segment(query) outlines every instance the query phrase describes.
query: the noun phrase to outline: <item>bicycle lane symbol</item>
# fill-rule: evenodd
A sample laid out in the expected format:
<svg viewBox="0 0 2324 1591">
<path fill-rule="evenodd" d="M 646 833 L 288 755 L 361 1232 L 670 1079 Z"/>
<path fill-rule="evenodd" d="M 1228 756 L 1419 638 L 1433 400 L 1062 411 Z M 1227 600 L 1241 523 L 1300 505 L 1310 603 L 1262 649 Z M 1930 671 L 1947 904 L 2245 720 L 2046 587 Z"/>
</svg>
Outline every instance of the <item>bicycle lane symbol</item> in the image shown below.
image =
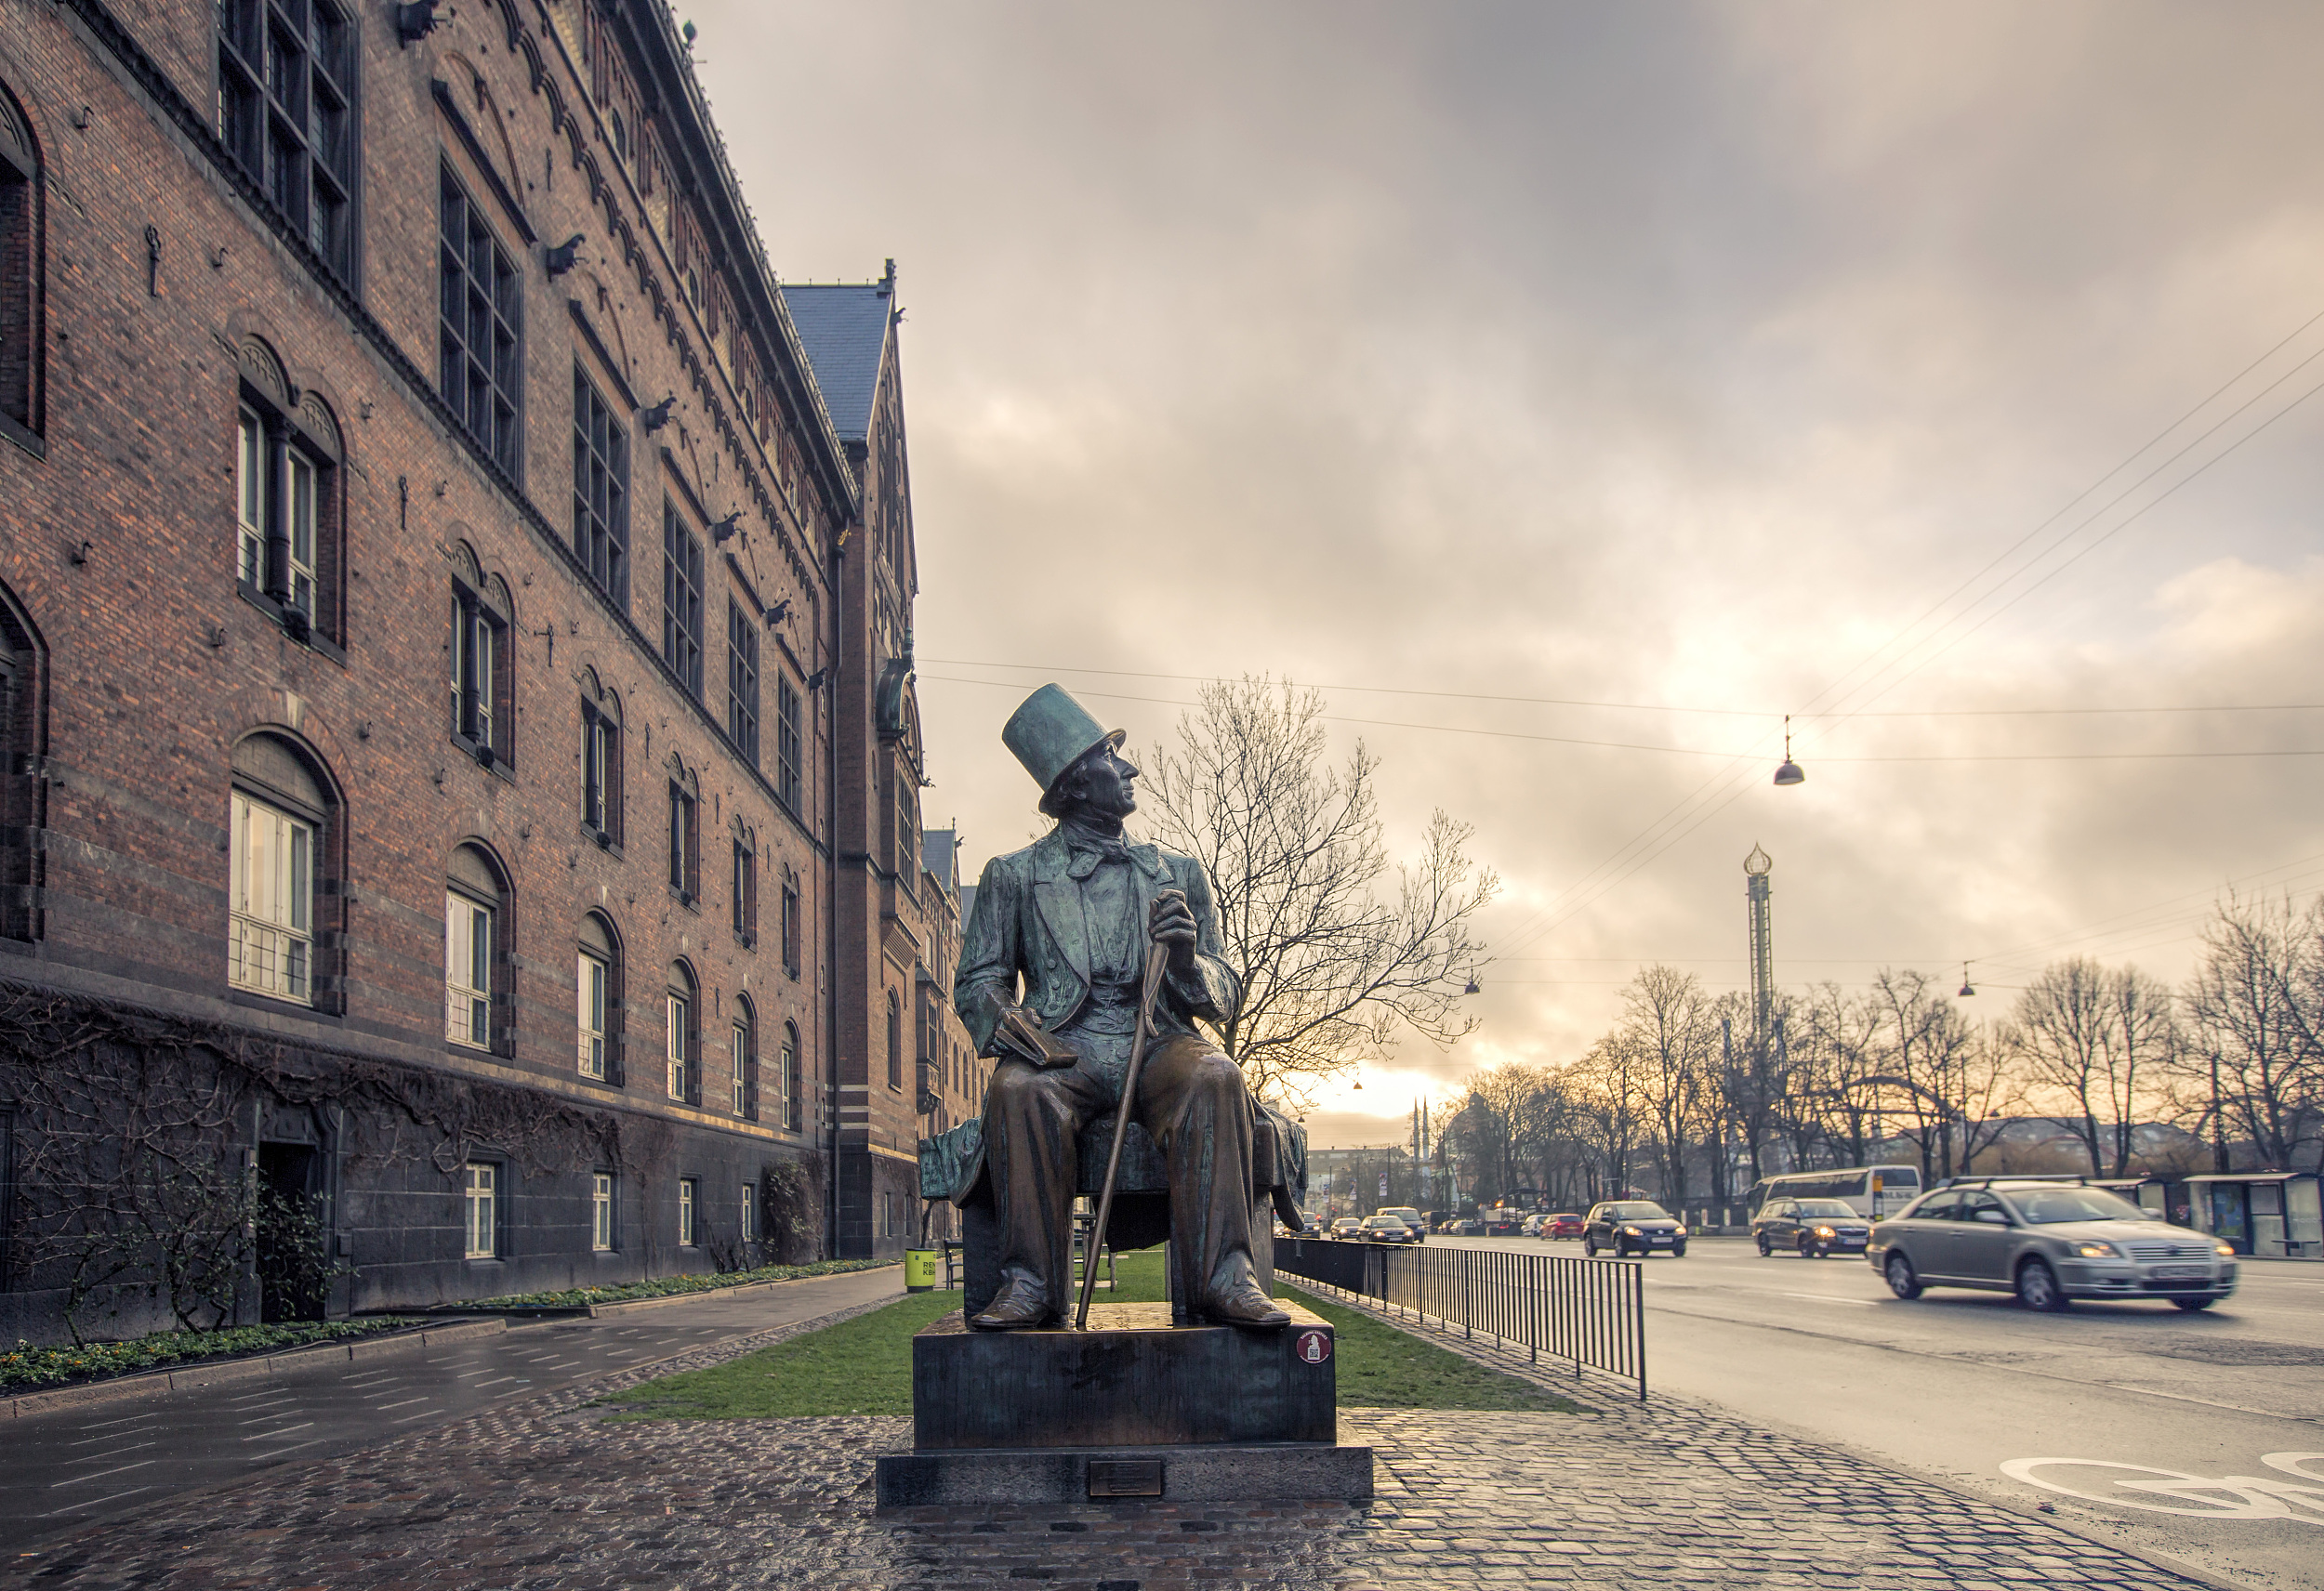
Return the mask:
<svg viewBox="0 0 2324 1591">
<path fill-rule="evenodd" d="M 2015 1459 L 1999 1466 L 2002 1473 L 2012 1479 L 2086 1502 L 2186 1517 L 2241 1521 L 2285 1519 L 2324 1526 L 2324 1470 L 2304 1466 L 2324 1464 L 2324 1453 L 2286 1452 L 2262 1455 L 2261 1464 L 2296 1480 L 2272 1476 L 2231 1475 L 2214 1479 L 2175 1470 L 2110 1461 L 2056 1457 Z"/>
</svg>

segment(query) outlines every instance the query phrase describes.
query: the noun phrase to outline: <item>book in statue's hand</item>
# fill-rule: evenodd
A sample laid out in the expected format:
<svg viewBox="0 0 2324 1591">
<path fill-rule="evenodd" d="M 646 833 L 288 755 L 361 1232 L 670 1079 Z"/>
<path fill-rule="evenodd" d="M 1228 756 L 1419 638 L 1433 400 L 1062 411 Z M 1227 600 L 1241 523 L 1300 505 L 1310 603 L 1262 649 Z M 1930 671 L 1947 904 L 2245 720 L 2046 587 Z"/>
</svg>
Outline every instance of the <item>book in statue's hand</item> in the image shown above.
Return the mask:
<svg viewBox="0 0 2324 1591">
<path fill-rule="evenodd" d="M 1037 1067 L 1057 1068 L 1076 1065 L 1080 1058 L 1078 1052 L 1044 1030 L 1033 1015 L 1020 1006 L 1005 1012 L 997 1026 L 997 1036 L 1010 1051 Z"/>
</svg>

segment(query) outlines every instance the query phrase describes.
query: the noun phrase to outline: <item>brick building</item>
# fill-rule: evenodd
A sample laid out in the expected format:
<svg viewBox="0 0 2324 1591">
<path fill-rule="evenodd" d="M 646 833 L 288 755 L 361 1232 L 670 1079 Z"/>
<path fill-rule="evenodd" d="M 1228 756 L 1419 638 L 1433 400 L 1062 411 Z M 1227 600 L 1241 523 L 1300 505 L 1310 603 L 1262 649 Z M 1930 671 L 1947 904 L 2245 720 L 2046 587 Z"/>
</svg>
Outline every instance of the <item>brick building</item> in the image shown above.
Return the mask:
<svg viewBox="0 0 2324 1591">
<path fill-rule="evenodd" d="M 835 405 L 766 259 L 669 15 L 650 1 L 46 0 L 0 12 L 0 720 L 7 741 L 0 854 L 0 1122 L 7 1153 L 0 1332 L 52 1335 L 65 1308 L 108 1333 L 194 1307 L 272 1313 L 401 1306 L 894 1245 L 865 1235 L 870 1190 L 900 1190 L 920 1101 L 894 1087 L 895 1003 L 913 1012 L 952 898 L 919 863 L 918 725 L 909 690 L 910 520 L 889 272 L 871 388 Z"/>
<path fill-rule="evenodd" d="M 982 1072 L 949 1001 L 961 924 L 952 831 L 924 831 L 918 794 L 928 782 L 913 674 L 912 621 L 918 577 L 894 302 L 893 261 L 877 283 L 786 285 L 784 294 L 861 487 L 863 542 L 838 567 L 837 886 L 834 894 L 838 1122 L 836 1154 L 838 1253 L 846 1256 L 893 1256 L 919 1233 L 916 1145 L 931 1119 L 953 1122 L 982 1100 Z"/>
</svg>

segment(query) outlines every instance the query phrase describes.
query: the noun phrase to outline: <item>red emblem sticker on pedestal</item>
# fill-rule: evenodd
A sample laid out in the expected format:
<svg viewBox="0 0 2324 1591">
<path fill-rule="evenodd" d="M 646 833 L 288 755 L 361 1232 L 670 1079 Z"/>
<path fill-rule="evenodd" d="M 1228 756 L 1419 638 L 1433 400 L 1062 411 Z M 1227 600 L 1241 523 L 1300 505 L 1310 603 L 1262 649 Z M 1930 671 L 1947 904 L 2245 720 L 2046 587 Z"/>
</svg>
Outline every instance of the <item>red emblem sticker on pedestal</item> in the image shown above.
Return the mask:
<svg viewBox="0 0 2324 1591">
<path fill-rule="evenodd" d="M 1328 1333 L 1315 1329 L 1309 1329 L 1300 1334 L 1295 1343 L 1295 1354 L 1304 1362 L 1312 1365 L 1320 1364 L 1329 1360 L 1333 1351 L 1332 1338 Z"/>
</svg>

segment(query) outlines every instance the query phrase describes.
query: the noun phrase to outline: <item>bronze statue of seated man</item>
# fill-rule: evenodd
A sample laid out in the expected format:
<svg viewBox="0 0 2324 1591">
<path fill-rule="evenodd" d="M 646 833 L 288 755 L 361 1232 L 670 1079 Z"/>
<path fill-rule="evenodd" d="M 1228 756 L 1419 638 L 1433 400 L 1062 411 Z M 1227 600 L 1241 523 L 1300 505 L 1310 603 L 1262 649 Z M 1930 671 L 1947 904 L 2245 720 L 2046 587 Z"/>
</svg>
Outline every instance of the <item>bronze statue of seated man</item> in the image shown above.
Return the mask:
<svg viewBox="0 0 2324 1591">
<path fill-rule="evenodd" d="M 1194 1018 L 1225 1021 L 1240 1003 L 1239 980 L 1224 960 L 1208 882 L 1194 859 L 1126 840 L 1122 821 L 1134 810 L 1136 769 L 1118 755 L 1123 731 L 1107 731 L 1059 686 L 1036 691 L 1004 727 L 1003 740 L 1042 787 L 1041 809 L 1058 822 L 1050 835 L 985 867 L 965 932 L 954 1001 L 982 1055 L 997 1060 L 984 1111 L 982 1153 L 1000 1243 L 1000 1289 L 971 1324 L 986 1330 L 1049 1325 L 1067 1313 L 1076 1137 L 1085 1124 L 1117 1108 L 1137 1023 L 1148 940 L 1168 947 L 1168 966 L 1152 1018 L 1153 1037 L 1129 1110 L 1159 1148 L 1169 1170 L 1169 1233 L 1182 1273 L 1195 1279 L 1192 1318 L 1253 1329 L 1278 1329 L 1288 1320 L 1258 1284 L 1252 1255 L 1254 1106 L 1238 1066 L 1194 1026 Z"/>
</svg>

